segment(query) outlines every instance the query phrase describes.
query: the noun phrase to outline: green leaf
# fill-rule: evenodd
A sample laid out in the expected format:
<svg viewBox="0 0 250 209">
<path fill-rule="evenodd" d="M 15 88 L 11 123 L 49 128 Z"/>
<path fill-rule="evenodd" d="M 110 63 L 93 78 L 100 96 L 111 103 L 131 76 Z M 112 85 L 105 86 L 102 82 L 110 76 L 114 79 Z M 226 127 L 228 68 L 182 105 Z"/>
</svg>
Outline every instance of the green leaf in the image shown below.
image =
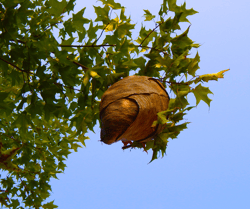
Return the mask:
<svg viewBox="0 0 250 209">
<path fill-rule="evenodd" d="M 75 39 L 75 38 L 72 37 L 66 40 L 62 40 L 61 44 L 64 45 L 71 45 Z"/>
<path fill-rule="evenodd" d="M 9 149 L 2 151 L 4 150 L 0 150 L 0 163 L 2 163 L 6 161 L 10 161 L 17 153 L 19 149 L 20 151 L 20 147 L 13 147 Z"/>
<path fill-rule="evenodd" d="M 126 36 L 131 37 L 132 33 L 131 34 L 131 30 L 135 28 L 135 24 L 125 23 L 120 24 L 118 25 L 116 30 L 115 33 L 116 35 L 117 33 L 118 38 L 124 38 L 124 36 Z"/>
<path fill-rule="evenodd" d="M 168 2 L 169 10 L 174 12 L 177 6 L 176 4 L 176 0 L 168 0 Z"/>
<path fill-rule="evenodd" d="M 199 68 L 198 62 L 199 64 L 200 60 L 200 57 L 198 53 L 198 51 L 195 57 L 196 58 L 193 58 L 188 66 L 188 73 L 193 76 L 195 76 L 196 72 Z"/>
<path fill-rule="evenodd" d="M 106 80 L 107 82 L 106 81 L 106 86 L 112 85 L 113 84 L 119 80 L 120 80 L 121 77 L 125 76 L 125 73 L 123 72 L 121 73 L 115 73 L 108 75 Z"/>
<path fill-rule="evenodd" d="M 197 13 L 199 13 L 192 8 L 190 9 L 186 9 L 186 2 L 184 2 L 184 3 L 180 8 L 180 9 L 182 12 L 182 14 L 180 18 L 180 22 L 189 22 L 189 19 L 188 21 L 187 16 L 193 15 Z"/>
<path fill-rule="evenodd" d="M 85 140 L 89 140 L 91 138 L 81 135 L 78 137 L 78 139 L 82 144 L 82 145 L 86 147 Z"/>
<path fill-rule="evenodd" d="M 12 202 L 10 206 L 14 208 L 17 208 L 20 204 L 19 200 L 17 199 L 12 199 Z"/>
<path fill-rule="evenodd" d="M 168 122 L 168 119 L 166 117 L 166 113 L 168 113 L 168 111 L 161 111 L 163 112 L 159 112 L 157 113 L 159 121 L 160 121 L 160 124 L 164 124 Z"/>
<path fill-rule="evenodd" d="M 202 100 L 206 103 L 207 103 L 208 106 L 210 106 L 210 102 L 212 101 L 208 96 L 208 94 L 213 94 L 209 89 L 208 87 L 204 87 L 200 84 L 192 91 L 196 99 L 196 105 L 198 105 L 200 101 L 201 100 Z"/>
<path fill-rule="evenodd" d="M 189 39 L 187 35 L 189 31 L 189 26 L 186 31 L 179 35 L 175 37 L 171 40 L 172 45 L 171 48 L 172 51 L 174 56 L 179 56 L 185 52 L 187 49 L 188 51 L 192 48 L 192 44 L 194 43 L 190 38 Z"/>
<path fill-rule="evenodd" d="M 145 150 L 153 149 L 154 147 L 154 142 L 152 139 L 150 142 L 149 140 L 146 144 Z"/>
<path fill-rule="evenodd" d="M 86 7 L 85 7 L 78 12 L 79 13 L 73 14 L 73 24 L 72 22 L 73 27 L 77 29 L 79 31 L 84 33 L 84 35 L 86 31 L 84 25 L 85 24 L 90 22 L 90 20 L 89 19 L 83 18 L 83 15 L 85 11 Z"/>
<path fill-rule="evenodd" d="M 153 160 L 157 159 L 157 156 L 160 151 L 162 153 L 162 157 L 163 157 L 166 151 L 168 140 L 166 138 L 162 138 L 162 135 L 157 135 L 154 140 L 153 153 L 151 161 L 149 162 L 150 164 Z"/>
<path fill-rule="evenodd" d="M 54 205 L 54 200 L 52 201 L 47 203 L 42 206 L 44 209 L 49 209 L 58 208 L 58 206 Z"/>
<path fill-rule="evenodd" d="M 87 31 L 89 39 L 92 40 L 96 38 L 97 36 L 97 32 L 99 28 L 98 25 L 94 27 L 93 25 L 93 21 L 91 20 L 90 19 L 90 23 L 88 31 Z"/>
<path fill-rule="evenodd" d="M 29 117 L 25 111 L 21 113 L 14 122 L 13 125 L 14 125 L 19 128 L 20 132 L 23 134 L 27 133 L 28 129 L 28 125 L 30 125 L 30 122 Z"/>
<path fill-rule="evenodd" d="M 75 152 L 77 152 L 77 150 L 79 147 L 82 148 L 79 144 L 75 143 L 71 145 L 71 149 L 74 149 Z"/>
<path fill-rule="evenodd" d="M 120 3 L 113 2 L 115 1 L 113 0 L 99 0 L 105 5 L 107 5 L 113 8 L 114 9 L 121 9 L 122 7 Z"/>
<path fill-rule="evenodd" d="M 94 6 L 95 12 L 97 16 L 97 19 L 96 17 L 95 22 L 102 21 L 105 25 L 109 24 L 110 21 L 109 16 L 110 7 L 107 5 L 103 6 L 105 7 L 98 7 Z"/>
<path fill-rule="evenodd" d="M 65 7 L 66 9 L 67 4 L 66 0 L 63 0 L 59 2 L 58 0 L 51 0 L 47 3 L 50 5 L 49 13 L 54 14 L 56 17 L 60 15 L 65 12 Z"/>
<path fill-rule="evenodd" d="M 153 15 L 148 11 L 150 10 L 144 10 L 145 14 L 144 13 L 145 19 L 144 21 L 151 21 L 154 17 L 155 19 L 155 15 Z"/>
<path fill-rule="evenodd" d="M 67 4 L 67 6 L 65 8 L 66 11 L 68 11 L 68 16 L 71 10 L 72 12 L 74 9 L 75 3 L 74 5 L 75 1 L 76 0 L 70 0 Z"/>
<path fill-rule="evenodd" d="M 0 92 L 0 100 L 3 101 L 8 97 L 9 93 L 10 92 Z"/>
</svg>

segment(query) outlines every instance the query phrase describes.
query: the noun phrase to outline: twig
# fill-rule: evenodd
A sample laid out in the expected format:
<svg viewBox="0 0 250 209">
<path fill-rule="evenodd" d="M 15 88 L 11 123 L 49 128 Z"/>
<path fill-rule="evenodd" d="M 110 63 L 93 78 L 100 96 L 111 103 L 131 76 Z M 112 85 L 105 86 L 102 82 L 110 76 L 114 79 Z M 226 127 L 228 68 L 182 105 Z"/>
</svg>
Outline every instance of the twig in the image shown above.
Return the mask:
<svg viewBox="0 0 250 209">
<path fill-rule="evenodd" d="M 128 145 L 122 147 L 123 150 L 131 147 L 132 148 L 136 148 L 132 146 L 132 144 Z"/>
<path fill-rule="evenodd" d="M 51 27 L 60 23 L 64 23 L 61 21 L 56 23 L 55 23 L 48 26 L 44 29 L 44 32 L 50 28 Z"/>
<path fill-rule="evenodd" d="M 30 79 L 28 74 L 27 77 L 27 82 L 29 86 L 31 93 L 33 93 L 33 91 L 30 84 Z M 28 50 L 28 61 L 29 63 L 28 68 L 29 73 L 30 71 L 30 53 Z M 28 47 L 27 46 L 27 48 L 28 48 Z"/>
<path fill-rule="evenodd" d="M 62 87 L 68 88 L 76 91 L 83 92 L 81 90 L 73 88 L 74 87 L 64 85 L 59 83 L 54 82 L 54 84 L 59 86 L 60 85 Z"/>
<path fill-rule="evenodd" d="M 3 193 L 10 192 L 8 190 L 4 190 L 0 189 L 0 192 L 5 192 Z"/>
<path fill-rule="evenodd" d="M 179 79 L 178 84 L 180 82 L 185 75 L 184 73 L 183 76 Z"/>
<path fill-rule="evenodd" d="M 23 185 L 26 192 L 29 198 L 29 193 L 26 186 L 23 182 L 22 179 L 18 173 L 18 176 L 22 184 Z M 33 195 L 32 189 L 31 192 Z"/>
<path fill-rule="evenodd" d="M 19 40 L 15 40 L 19 43 L 26 44 L 26 42 Z M 11 41 L 15 42 L 16 41 L 12 39 L 9 41 Z"/>
<path fill-rule="evenodd" d="M 92 47 L 96 42 L 97 44 L 97 42 L 101 37 L 103 33 L 107 27 L 110 23 L 111 22 L 109 22 L 102 31 L 99 37 L 93 42 Z"/>
<path fill-rule="evenodd" d="M 94 41 L 92 45 L 96 44 L 101 37 L 103 33 L 110 23 L 110 21 L 104 28 L 101 33 L 99 37 Z M 111 13 L 112 15 L 113 8 L 112 8 L 109 16 L 111 17 Z"/>
<path fill-rule="evenodd" d="M 149 35 L 153 33 L 163 22 L 162 22 L 156 26 L 153 30 L 151 30 L 143 40 L 140 45 L 141 47 L 143 43 L 149 36 Z"/>
<path fill-rule="evenodd" d="M 145 48 L 158 51 L 164 54 L 164 55 L 168 54 L 166 52 L 159 49 L 157 49 L 154 47 L 145 46 L 135 45 L 137 47 Z"/>
<path fill-rule="evenodd" d="M 18 67 L 12 63 L 6 60 L 1 57 L 0 58 L 0 59 L 8 64 L 9 64 L 15 68 L 22 72 L 24 72 L 28 74 L 33 74 L 33 73 L 22 69 Z"/>
<path fill-rule="evenodd" d="M 187 82 L 190 82 L 194 79 L 199 77 L 199 75 L 193 77 Z"/>
<path fill-rule="evenodd" d="M 72 62 L 75 64 L 81 67 L 85 70 L 89 69 L 85 66 L 75 61 Z M 73 60 L 70 60 L 68 57 L 67 59 L 71 61 Z"/>
<path fill-rule="evenodd" d="M 169 83 L 170 85 L 174 84 L 177 85 L 189 85 L 187 82 L 183 83 L 179 82 L 175 82 L 163 81 L 164 82 Z"/>
<path fill-rule="evenodd" d="M 61 47 L 98 47 L 113 46 L 117 46 L 115 44 L 111 45 L 109 44 L 105 44 L 103 45 L 58 45 Z"/>
<path fill-rule="evenodd" d="M 58 45 L 61 47 L 103 47 L 105 49 L 104 47 L 111 47 L 109 46 L 114 47 L 117 45 L 113 44 L 104 44 L 102 45 Z M 156 47 L 143 46 L 139 45 L 135 45 L 133 46 L 138 47 L 150 49 L 158 51 L 166 55 L 167 53 L 162 50 L 158 49 L 154 48 Z"/>
<path fill-rule="evenodd" d="M 65 97 L 67 101 L 68 100 L 69 101 L 68 97 L 66 95 L 63 91 L 63 85 L 58 83 L 56 83 L 54 82 L 55 85 L 59 86 L 61 91 L 64 96 L 64 99 Z"/>
</svg>

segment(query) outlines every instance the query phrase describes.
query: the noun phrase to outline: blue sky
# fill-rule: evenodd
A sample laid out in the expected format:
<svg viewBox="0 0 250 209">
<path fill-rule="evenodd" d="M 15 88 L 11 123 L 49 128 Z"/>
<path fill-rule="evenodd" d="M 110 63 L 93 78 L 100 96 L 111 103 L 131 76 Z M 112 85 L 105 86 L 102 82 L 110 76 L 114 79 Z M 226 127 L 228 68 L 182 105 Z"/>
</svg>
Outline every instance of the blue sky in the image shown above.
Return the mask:
<svg viewBox="0 0 250 209">
<path fill-rule="evenodd" d="M 169 142 L 166 156 L 149 164 L 151 153 L 147 154 L 141 150 L 127 150 L 123 151 L 121 142 L 110 145 L 100 143 L 100 131 L 97 125 L 94 130 L 96 134 L 91 132 L 87 134 L 90 138 L 86 143 L 86 148 L 79 149 L 77 153 L 72 153 L 66 162 L 67 166 L 64 174 L 58 175 L 59 180 L 52 180 L 52 193 L 51 200 L 55 200 L 60 209 L 76 208 L 100 209 L 154 208 L 161 209 L 165 208 L 176 209 L 219 209 L 223 208 L 232 209 L 238 208 L 243 209 L 250 209 L 250 148 L 249 123 L 250 113 L 249 108 L 250 76 L 248 51 L 250 47 L 249 37 L 250 27 L 249 15 L 250 1 L 244 0 L 233 1 L 229 0 L 212 0 L 208 1 L 192 0 L 186 0 L 187 8 L 195 8 L 199 13 L 188 18 L 192 24 L 189 34 L 189 38 L 202 45 L 198 50 L 201 58 L 199 74 L 213 73 L 230 68 L 223 79 L 209 83 L 210 90 L 215 94 L 209 96 L 212 100 L 210 108 L 202 101 L 197 108 L 190 111 L 186 118 L 191 122 L 186 130 L 181 133 L 178 138 Z M 147 1 L 115 0 L 126 7 L 126 14 L 131 16 L 132 21 L 137 24 L 138 31 L 143 18 L 143 9 L 148 9 L 154 14 L 158 13 L 162 0 Z M 82 1 L 78 0 L 74 10 L 77 11 L 86 6 L 85 14 L 87 18 L 96 18 L 92 5 L 101 5 L 95 1 Z M 183 25 L 182 32 L 186 29 L 187 25 Z M 178 1 L 179 5 L 184 1 Z"/>
</svg>

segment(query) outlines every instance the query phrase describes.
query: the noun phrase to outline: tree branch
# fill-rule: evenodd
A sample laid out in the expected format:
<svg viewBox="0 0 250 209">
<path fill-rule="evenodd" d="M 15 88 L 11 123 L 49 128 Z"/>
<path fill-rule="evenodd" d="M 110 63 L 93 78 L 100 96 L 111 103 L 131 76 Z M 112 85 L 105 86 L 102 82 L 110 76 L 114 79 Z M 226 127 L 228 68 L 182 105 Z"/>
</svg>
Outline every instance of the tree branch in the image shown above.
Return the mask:
<svg viewBox="0 0 250 209">
<path fill-rule="evenodd" d="M 108 46 L 114 47 L 117 45 L 115 44 L 104 44 L 100 45 L 58 45 L 61 47 L 110 47 Z M 135 45 L 133 46 L 138 47 L 150 49 L 158 51 L 164 54 L 168 54 L 167 53 L 159 49 L 154 48 L 156 47 L 143 46 L 139 45 Z"/>
<path fill-rule="evenodd" d="M 103 45 L 58 45 L 61 47 L 98 47 L 113 46 L 117 46 L 115 44 L 111 45 L 109 44 L 105 44 Z"/>
<path fill-rule="evenodd" d="M 74 87 L 64 85 L 59 83 L 53 82 L 54 84 L 61 87 L 62 88 L 63 87 L 77 91 L 82 92 L 81 90 L 73 88 Z"/>
<path fill-rule="evenodd" d="M 1 57 L 0 58 L 0 59 L 13 67 L 22 72 L 24 72 L 28 74 L 34 74 L 32 72 L 24 70 L 18 67 L 12 63 L 6 60 Z"/>
<path fill-rule="evenodd" d="M 84 71 L 88 69 L 87 67 L 79 63 L 68 58 L 67 59 L 71 61 L 75 64 L 83 68 Z"/>
<path fill-rule="evenodd" d="M 142 46 L 143 42 L 149 37 L 149 35 L 153 33 L 163 22 L 162 22 L 156 26 L 153 30 L 151 30 L 143 40 L 139 46 Z"/>
<path fill-rule="evenodd" d="M 44 29 L 44 32 L 50 28 L 51 28 L 56 25 L 64 22 L 60 21 L 59 22 L 52 24 L 48 26 Z"/>
</svg>

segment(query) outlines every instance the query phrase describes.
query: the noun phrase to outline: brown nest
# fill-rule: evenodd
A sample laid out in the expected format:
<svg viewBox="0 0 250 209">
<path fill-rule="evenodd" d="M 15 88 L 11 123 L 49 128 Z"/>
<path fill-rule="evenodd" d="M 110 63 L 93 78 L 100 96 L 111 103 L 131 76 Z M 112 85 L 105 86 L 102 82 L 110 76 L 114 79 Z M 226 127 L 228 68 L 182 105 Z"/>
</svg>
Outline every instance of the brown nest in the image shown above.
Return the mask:
<svg viewBox="0 0 250 209">
<path fill-rule="evenodd" d="M 169 97 L 162 83 L 156 79 L 145 76 L 128 76 L 112 85 L 103 95 L 101 99 L 100 108 L 101 130 L 101 141 L 107 144 L 111 144 L 117 141 L 121 140 L 126 143 L 127 142 L 136 141 L 145 142 L 153 139 L 155 135 L 160 133 L 163 129 L 162 125 L 159 124 L 155 127 L 151 127 L 153 121 L 157 120 L 157 113 L 168 109 Z"/>
</svg>

